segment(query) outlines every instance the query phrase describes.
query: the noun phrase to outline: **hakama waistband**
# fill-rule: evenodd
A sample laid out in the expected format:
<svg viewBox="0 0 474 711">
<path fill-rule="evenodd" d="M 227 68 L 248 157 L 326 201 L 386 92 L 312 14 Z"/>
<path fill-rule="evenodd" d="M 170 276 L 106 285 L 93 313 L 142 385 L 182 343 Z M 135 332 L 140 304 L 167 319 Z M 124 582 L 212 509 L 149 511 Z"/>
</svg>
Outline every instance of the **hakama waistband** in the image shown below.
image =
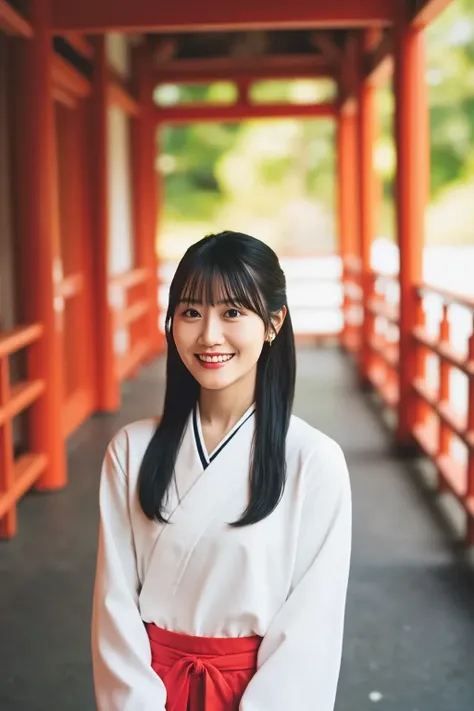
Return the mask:
<svg viewBox="0 0 474 711">
<path fill-rule="evenodd" d="M 150 641 L 152 657 L 152 667 L 164 682 L 167 690 L 167 711 L 237 711 L 242 696 L 257 667 L 257 655 L 261 640 L 260 636 L 232 638 L 198 637 L 168 631 L 149 623 L 145 625 Z"/>
</svg>

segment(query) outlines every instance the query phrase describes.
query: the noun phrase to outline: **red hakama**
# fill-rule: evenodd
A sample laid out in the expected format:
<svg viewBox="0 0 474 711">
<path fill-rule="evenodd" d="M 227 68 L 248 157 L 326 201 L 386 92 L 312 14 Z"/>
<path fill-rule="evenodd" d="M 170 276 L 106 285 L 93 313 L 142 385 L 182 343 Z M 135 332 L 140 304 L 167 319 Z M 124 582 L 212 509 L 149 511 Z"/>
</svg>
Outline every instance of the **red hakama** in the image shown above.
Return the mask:
<svg viewBox="0 0 474 711">
<path fill-rule="evenodd" d="M 147 624 L 146 628 L 150 641 L 152 656 L 152 667 L 162 680 L 167 690 L 167 711 L 238 711 L 240 700 L 249 682 L 255 673 L 258 650 L 262 637 L 220 638 L 189 636 L 164 630 L 152 624 Z"/>
</svg>

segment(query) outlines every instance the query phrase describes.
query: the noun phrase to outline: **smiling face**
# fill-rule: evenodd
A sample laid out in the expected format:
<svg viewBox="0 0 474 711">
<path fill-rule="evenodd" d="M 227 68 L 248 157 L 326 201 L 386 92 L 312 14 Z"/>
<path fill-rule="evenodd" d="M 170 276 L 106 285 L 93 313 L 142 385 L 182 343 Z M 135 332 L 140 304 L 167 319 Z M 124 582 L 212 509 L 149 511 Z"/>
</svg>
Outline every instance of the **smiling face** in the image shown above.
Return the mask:
<svg viewBox="0 0 474 711">
<path fill-rule="evenodd" d="M 256 376 L 257 365 L 265 340 L 265 324 L 255 312 L 217 297 L 213 305 L 205 301 L 199 303 L 188 301 L 186 296 L 175 310 L 173 321 L 173 336 L 177 350 L 184 364 L 203 389 L 218 390 L 226 388 L 238 383 L 240 387 L 247 383 L 250 387 L 254 387 Z"/>
</svg>

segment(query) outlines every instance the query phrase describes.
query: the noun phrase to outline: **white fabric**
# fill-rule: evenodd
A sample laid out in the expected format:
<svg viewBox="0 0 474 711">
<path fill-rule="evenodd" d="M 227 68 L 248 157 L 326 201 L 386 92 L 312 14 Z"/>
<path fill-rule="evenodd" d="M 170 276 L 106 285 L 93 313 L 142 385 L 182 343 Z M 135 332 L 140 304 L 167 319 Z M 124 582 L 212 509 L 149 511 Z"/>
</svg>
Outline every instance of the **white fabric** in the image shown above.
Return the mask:
<svg viewBox="0 0 474 711">
<path fill-rule="evenodd" d="M 176 487 L 171 487 L 167 509 L 172 523 L 164 526 L 147 520 L 139 506 L 136 483 L 140 464 L 156 424 L 153 420 L 139 421 L 120 430 L 108 447 L 101 476 L 100 493 L 101 520 L 92 630 L 94 678 L 98 711 L 165 711 L 166 693 L 162 680 L 151 669 L 150 647 L 143 622 L 152 622 L 163 629 L 199 636 L 233 637 L 257 634 L 263 637 L 258 658 L 258 669 L 243 696 L 240 711 L 333 711 L 340 666 L 351 541 L 351 494 L 346 462 L 338 444 L 293 415 L 287 439 L 287 484 L 281 502 L 270 516 L 255 525 L 235 529 L 225 525 L 238 519 L 248 503 L 248 469 L 255 418 L 251 416 L 204 471 L 200 460 L 190 417 L 176 464 Z"/>
</svg>

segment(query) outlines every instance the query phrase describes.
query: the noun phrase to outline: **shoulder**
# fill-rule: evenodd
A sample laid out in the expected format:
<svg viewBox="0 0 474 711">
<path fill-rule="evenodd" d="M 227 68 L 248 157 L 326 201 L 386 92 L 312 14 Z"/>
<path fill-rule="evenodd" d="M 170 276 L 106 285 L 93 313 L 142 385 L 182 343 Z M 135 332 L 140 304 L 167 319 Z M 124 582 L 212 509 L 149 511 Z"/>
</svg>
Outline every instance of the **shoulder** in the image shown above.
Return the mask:
<svg viewBox="0 0 474 711">
<path fill-rule="evenodd" d="M 339 444 L 333 439 L 297 416 L 292 415 L 287 436 L 287 457 L 288 465 L 291 461 L 304 481 L 304 488 L 309 489 L 319 488 L 320 485 L 333 487 L 338 490 L 350 488 L 348 471 L 345 456 Z"/>
<path fill-rule="evenodd" d="M 320 459 L 321 458 L 338 456 L 342 455 L 342 450 L 338 443 L 333 439 L 297 416 L 293 415 L 290 420 L 290 424 L 287 436 L 287 453 L 294 455 L 298 455 L 303 459 L 307 459 L 308 457 Z"/>
<path fill-rule="evenodd" d="M 125 474 L 140 466 L 142 460 L 151 439 L 159 422 L 159 418 L 149 418 L 130 423 L 123 427 L 117 432 L 109 443 L 107 449 L 107 454 L 113 457 Z"/>
</svg>

